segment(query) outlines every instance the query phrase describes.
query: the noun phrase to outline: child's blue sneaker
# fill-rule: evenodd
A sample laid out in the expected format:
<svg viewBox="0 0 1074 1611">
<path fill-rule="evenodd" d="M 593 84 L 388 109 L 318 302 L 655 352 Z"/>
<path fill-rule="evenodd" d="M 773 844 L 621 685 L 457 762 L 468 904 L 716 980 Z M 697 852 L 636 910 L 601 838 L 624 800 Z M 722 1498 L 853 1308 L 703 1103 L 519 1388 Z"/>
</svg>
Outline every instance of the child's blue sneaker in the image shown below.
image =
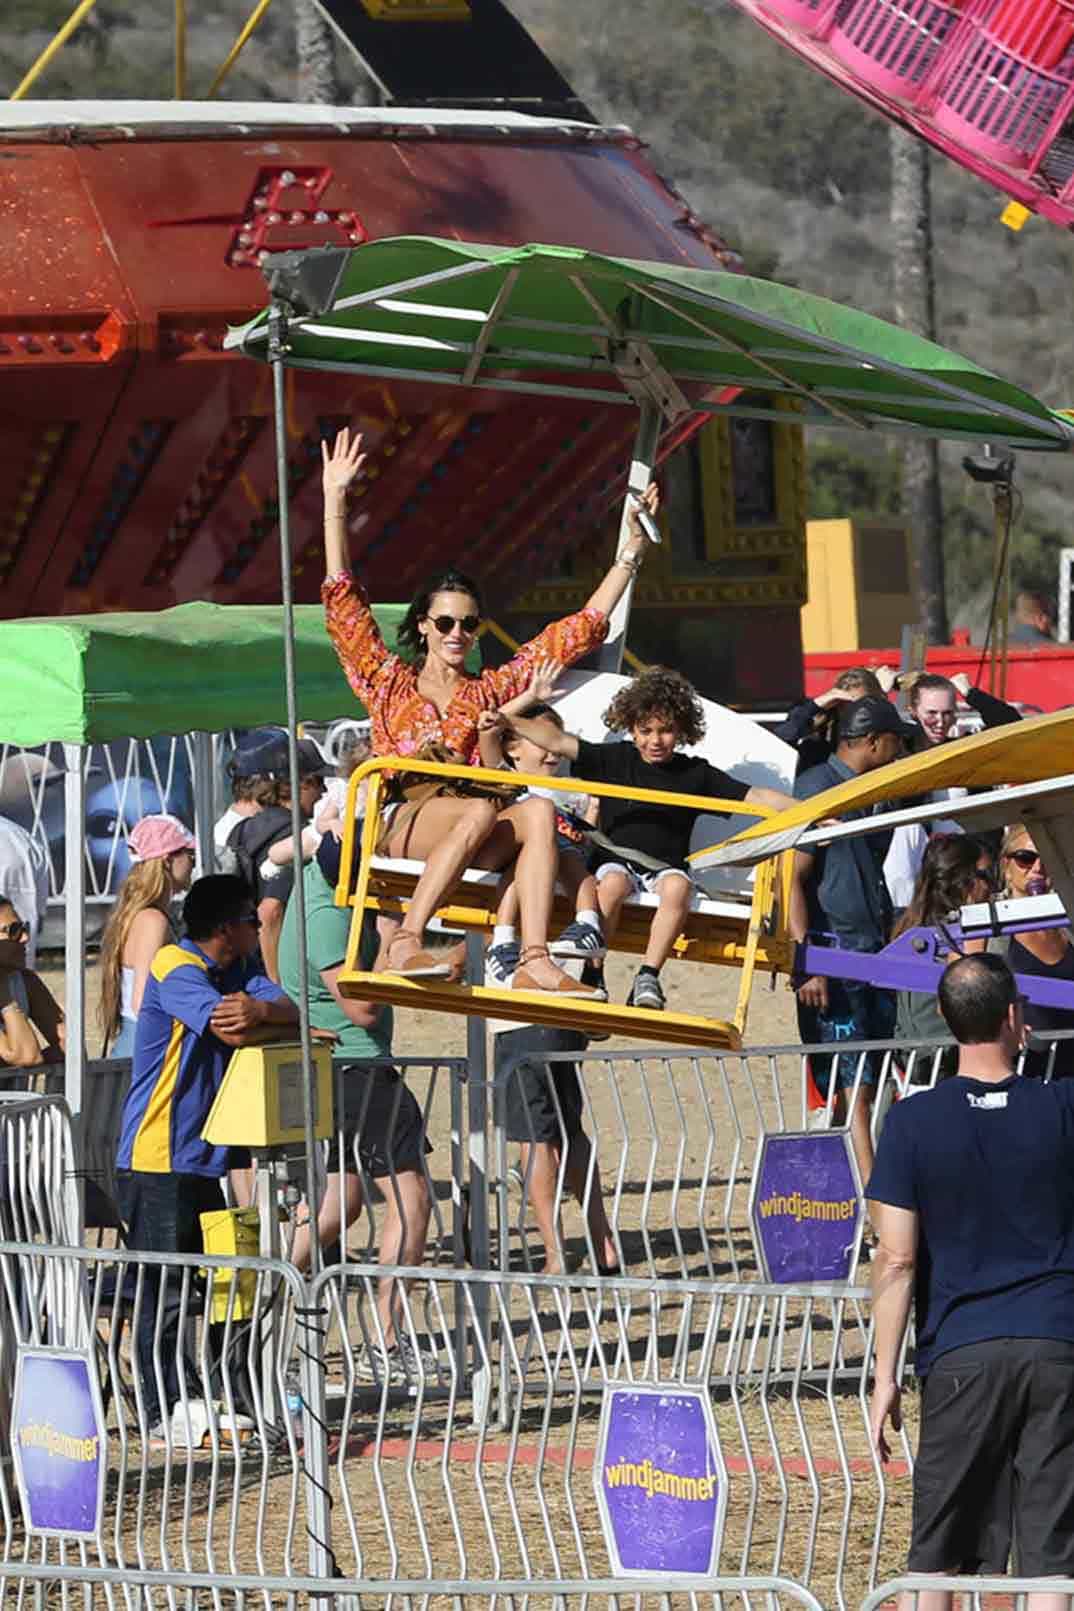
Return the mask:
<svg viewBox="0 0 1074 1611">
<path fill-rule="evenodd" d="M 520 958 L 520 945 L 516 942 L 505 942 L 488 948 L 485 958 L 485 985 L 493 987 L 510 987 L 511 981 L 519 966 Z"/>
<path fill-rule="evenodd" d="M 575 920 L 568 924 L 560 936 L 549 944 L 549 954 L 557 959 L 574 958 L 586 961 L 599 961 L 607 955 L 607 946 L 602 932 L 589 923 Z"/>
</svg>

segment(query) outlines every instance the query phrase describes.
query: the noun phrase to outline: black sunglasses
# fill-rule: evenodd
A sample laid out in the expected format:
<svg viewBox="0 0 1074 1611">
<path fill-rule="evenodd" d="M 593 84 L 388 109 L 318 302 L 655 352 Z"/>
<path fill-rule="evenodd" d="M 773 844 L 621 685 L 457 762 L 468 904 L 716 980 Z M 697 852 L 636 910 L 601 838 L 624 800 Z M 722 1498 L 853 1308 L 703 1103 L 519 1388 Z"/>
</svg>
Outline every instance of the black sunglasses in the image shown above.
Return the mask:
<svg viewBox="0 0 1074 1611">
<path fill-rule="evenodd" d="M 236 923 L 245 924 L 250 924 L 259 929 L 261 926 L 261 921 L 255 912 L 245 912 L 234 917 L 231 921 Z"/>
<path fill-rule="evenodd" d="M 440 635 L 447 636 L 457 624 L 465 634 L 470 635 L 476 631 L 480 624 L 480 616 L 473 614 L 460 618 L 445 614 L 432 617 L 428 617 Z"/>
<path fill-rule="evenodd" d="M 1027 870 L 1036 864 L 1043 864 L 1042 857 L 1038 851 L 1025 848 L 1008 853 L 1008 859 L 1014 861 L 1022 870 Z"/>
<path fill-rule="evenodd" d="M 19 940 L 28 938 L 30 930 L 28 925 L 25 921 L 17 920 L 4 927 L 0 927 L 0 939 Z"/>
</svg>

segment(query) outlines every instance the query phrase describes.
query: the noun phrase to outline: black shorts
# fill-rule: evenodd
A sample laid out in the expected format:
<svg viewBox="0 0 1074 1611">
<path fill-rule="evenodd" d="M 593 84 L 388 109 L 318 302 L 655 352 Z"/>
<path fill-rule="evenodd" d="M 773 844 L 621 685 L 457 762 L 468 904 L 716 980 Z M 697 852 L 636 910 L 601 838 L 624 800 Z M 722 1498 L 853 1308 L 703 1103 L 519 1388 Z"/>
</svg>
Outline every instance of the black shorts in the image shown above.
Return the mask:
<svg viewBox="0 0 1074 1611">
<path fill-rule="evenodd" d="M 346 1065 L 341 1068 L 343 1100 L 343 1168 L 345 1173 L 364 1173 L 374 1179 L 382 1179 L 394 1173 L 421 1172 L 424 1155 L 432 1151 L 426 1136 L 422 1110 L 397 1069 L 389 1065 L 374 1066 Z M 333 1142 L 328 1161 L 329 1173 L 339 1169 L 338 1147 Z"/>
<path fill-rule="evenodd" d="M 588 1044 L 587 1038 L 574 1031 L 536 1026 L 529 1026 L 495 1035 L 495 1076 L 503 1091 L 503 1110 L 507 1139 L 517 1142 L 553 1143 L 571 1140 L 582 1132 L 583 1100 L 577 1066 L 573 1061 L 548 1061 L 548 1052 L 583 1052 Z"/>
<path fill-rule="evenodd" d="M 1004 1573 L 1013 1546 L 1017 1574 L 1032 1577 L 1074 1574 L 1074 1343 L 1036 1339 L 996 1339 L 943 1353 L 923 1380 L 920 1442 L 914 1471 L 912 1534 L 908 1570 L 925 1573 Z"/>
</svg>

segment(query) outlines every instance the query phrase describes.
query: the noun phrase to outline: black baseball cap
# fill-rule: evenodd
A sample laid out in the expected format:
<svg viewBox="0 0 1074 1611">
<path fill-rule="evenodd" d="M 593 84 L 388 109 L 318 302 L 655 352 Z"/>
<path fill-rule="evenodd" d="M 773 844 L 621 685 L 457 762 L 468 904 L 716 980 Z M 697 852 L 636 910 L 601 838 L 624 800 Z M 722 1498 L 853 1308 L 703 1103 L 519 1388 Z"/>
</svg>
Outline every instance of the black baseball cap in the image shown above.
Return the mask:
<svg viewBox="0 0 1074 1611">
<path fill-rule="evenodd" d="M 287 734 L 281 734 L 267 739 L 256 747 L 241 751 L 242 776 L 258 776 L 285 781 L 290 776 Z M 325 758 L 317 745 L 311 739 L 299 739 L 298 744 L 298 763 L 300 776 L 325 776 L 334 773 L 334 767 Z"/>
<path fill-rule="evenodd" d="M 839 741 L 880 735 L 884 733 L 894 733 L 908 741 L 920 736 L 918 727 L 903 720 L 894 704 L 884 697 L 869 695 L 840 706 L 837 731 Z"/>
</svg>

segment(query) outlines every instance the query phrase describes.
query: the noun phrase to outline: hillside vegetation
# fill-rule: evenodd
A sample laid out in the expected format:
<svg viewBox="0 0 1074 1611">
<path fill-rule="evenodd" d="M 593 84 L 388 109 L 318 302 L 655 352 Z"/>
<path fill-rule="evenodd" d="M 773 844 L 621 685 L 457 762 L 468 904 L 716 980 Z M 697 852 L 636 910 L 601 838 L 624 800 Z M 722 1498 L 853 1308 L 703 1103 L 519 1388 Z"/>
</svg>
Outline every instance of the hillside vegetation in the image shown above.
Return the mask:
<svg viewBox="0 0 1074 1611">
<path fill-rule="evenodd" d="M 722 0 L 511 0 L 513 8 L 602 119 L 630 124 L 650 142 L 656 165 L 743 255 L 750 269 L 886 316 L 892 313 L 887 213 L 888 147 L 886 124 L 803 65 Z M 998 222 L 1004 198 L 940 157 L 933 158 L 939 340 L 1031 389 L 1055 407 L 1074 402 L 1071 238 L 1051 224 L 1034 219 L 1016 236 Z M 76 40 L 50 68 L 34 93 L 47 96 L 168 96 L 171 92 L 172 7 L 168 0 L 101 0 Z M 811 441 L 811 496 L 815 513 L 889 514 L 899 493 L 889 445 L 879 442 L 868 454 L 840 432 Z M 1058 548 L 1067 543 L 1074 464 L 1062 457 L 1025 455 L 1018 469 L 1025 507 L 1014 550 L 1019 579 L 1055 587 Z M 959 468 L 959 449 L 945 449 L 949 605 L 956 621 L 978 616 L 989 567 L 992 513 L 980 489 L 972 488 Z M 287 0 L 276 1 L 222 94 L 230 98 L 286 98 L 295 95 L 293 14 Z M 0 93 L 6 94 L 69 9 L 67 0 L 6 0 L 0 25 Z M 200 94 L 248 13 L 246 0 L 220 0 L 206 8 L 187 0 L 191 25 L 190 92 Z M 342 49 L 336 52 L 347 93 L 356 93 L 361 76 Z"/>
</svg>

